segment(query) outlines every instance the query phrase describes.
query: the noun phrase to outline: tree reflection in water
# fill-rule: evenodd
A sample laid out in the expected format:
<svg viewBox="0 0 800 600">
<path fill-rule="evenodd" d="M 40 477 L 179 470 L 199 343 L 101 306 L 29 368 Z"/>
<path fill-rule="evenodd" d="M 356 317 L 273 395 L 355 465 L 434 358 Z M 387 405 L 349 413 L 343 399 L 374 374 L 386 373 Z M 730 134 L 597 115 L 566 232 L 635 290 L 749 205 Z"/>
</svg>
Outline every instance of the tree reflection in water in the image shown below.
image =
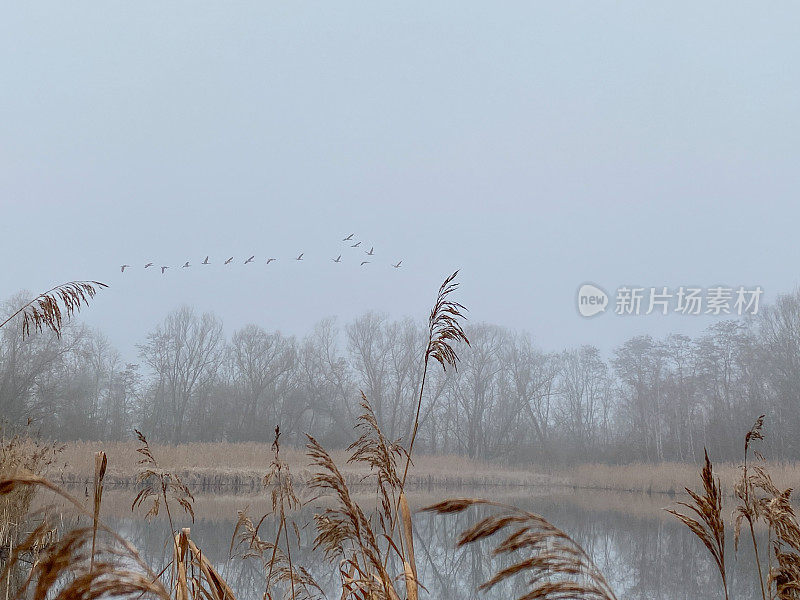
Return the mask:
<svg viewBox="0 0 800 600">
<path fill-rule="evenodd" d="M 629 515 L 619 510 L 593 510 L 556 498 L 513 498 L 513 504 L 542 515 L 569 534 L 584 547 L 607 578 L 621 600 L 693 600 L 721 597 L 719 577 L 701 543 L 679 523 L 657 512 Z M 419 575 L 428 592 L 422 591 L 421 598 L 452 599 L 506 599 L 519 597 L 526 590 L 522 578 L 513 585 L 499 585 L 486 592 L 476 592 L 478 586 L 505 563 L 489 555 L 489 544 L 473 544 L 461 549 L 454 548 L 458 534 L 484 515 L 478 509 L 457 515 L 441 516 L 422 512 L 415 514 L 415 530 Z M 258 560 L 228 559 L 228 551 L 235 522 L 235 509 L 217 519 L 199 518 L 192 527 L 192 537 L 220 571 L 235 591 L 239 600 L 262 600 L 264 589 L 264 577 Z M 151 565 L 165 565 L 171 554 L 164 528 L 160 523 L 149 523 L 137 518 L 110 518 L 106 521 L 131 540 Z M 303 547 L 295 562 L 305 565 L 332 598 L 339 598 L 337 570 L 321 561 L 320 554 L 312 551 L 314 532 L 311 526 L 300 530 Z M 750 548 L 742 543 L 737 559 L 730 561 L 731 598 L 749 599 L 760 595 Z M 295 517 L 298 524 L 312 521 L 313 509 L 307 508 Z M 274 526 L 268 519 L 261 527 L 266 538 Z M 732 540 L 728 540 L 730 556 L 734 556 Z M 635 503 L 638 496 L 632 496 L 630 503 Z M 671 503 L 664 497 L 664 506 Z"/>
</svg>

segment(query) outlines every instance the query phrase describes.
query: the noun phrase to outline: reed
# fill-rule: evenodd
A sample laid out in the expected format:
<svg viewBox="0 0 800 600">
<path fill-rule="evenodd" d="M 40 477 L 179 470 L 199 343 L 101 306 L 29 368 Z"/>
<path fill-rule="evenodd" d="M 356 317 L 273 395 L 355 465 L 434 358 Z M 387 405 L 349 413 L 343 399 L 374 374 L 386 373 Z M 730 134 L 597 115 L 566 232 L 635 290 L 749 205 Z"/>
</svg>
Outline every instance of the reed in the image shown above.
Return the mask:
<svg viewBox="0 0 800 600">
<path fill-rule="evenodd" d="M 184 528 L 175 537 L 173 546 L 174 550 L 173 562 L 177 573 L 174 596 L 175 600 L 189 600 L 193 599 L 214 600 L 235 600 L 233 591 L 191 539 L 190 534 L 190 528 Z"/>
<path fill-rule="evenodd" d="M 733 512 L 734 528 L 734 548 L 738 552 L 742 523 L 747 522 L 754 553 L 755 566 L 760 585 L 762 600 L 796 600 L 800 598 L 800 526 L 791 504 L 791 488 L 779 489 L 774 483 L 763 457 L 757 452 L 752 452 L 757 462 L 754 466 L 750 459 L 752 443 L 763 438 L 764 415 L 761 415 L 744 437 L 744 461 L 740 467 L 740 477 L 735 486 L 735 496 L 739 501 Z M 687 489 L 693 503 L 679 503 L 696 515 L 698 519 L 671 509 L 667 510 L 685 524 L 709 551 L 720 574 L 724 599 L 729 597 L 724 549 L 725 522 L 721 514 L 721 494 L 719 490 L 719 480 L 715 478 L 713 466 L 706 453 L 705 463 L 701 476 L 704 488 L 703 495 Z M 763 551 L 758 544 L 754 529 L 759 522 L 765 525 L 768 533 L 766 578 L 764 571 Z"/>
<path fill-rule="evenodd" d="M 101 451 L 95 454 L 95 470 L 93 490 L 93 505 L 92 538 L 92 543 L 90 565 L 90 574 L 93 568 L 94 557 L 96 549 L 96 541 L 99 518 L 103 492 L 103 481 L 105 476 L 107 465 L 107 458 L 105 453 Z"/>
<path fill-rule="evenodd" d="M 72 281 L 54 287 L 29 301 L 10 316 L 0 323 L 0 328 L 4 327 L 19 317 L 21 318 L 21 335 L 23 339 L 30 334 L 31 328 L 39 332 L 49 328 L 60 339 L 64 319 L 71 317 L 89 302 L 100 290 L 108 287 L 105 283 L 94 281 Z"/>
<path fill-rule="evenodd" d="M 247 513 L 247 508 L 238 512 L 238 519 L 232 537 L 229 553 L 233 555 L 234 546 L 243 547 L 242 558 L 258 558 L 261 562 L 265 577 L 265 589 L 264 598 L 272 600 L 279 592 L 275 590 L 278 584 L 283 584 L 287 589 L 287 595 L 292 598 L 312 598 L 324 597 L 322 590 L 308 571 L 303 567 L 294 564 L 291 557 L 292 547 L 300 546 L 300 535 L 298 527 L 294 521 L 287 518 L 287 511 L 295 511 L 304 505 L 295 493 L 289 466 L 281 457 L 280 434 L 280 427 L 276 426 L 274 440 L 272 446 L 273 457 L 269 470 L 263 478 L 263 486 L 270 491 L 271 505 L 271 513 L 264 514 L 255 524 Z M 263 540 L 259 533 L 262 525 L 270 516 L 277 520 L 278 526 L 274 540 Z M 293 540 L 289 535 L 290 526 L 293 534 Z"/>
<path fill-rule="evenodd" d="M 503 503 L 476 498 L 457 498 L 446 500 L 423 509 L 445 515 L 459 513 L 476 506 L 481 506 L 499 509 L 497 513 L 483 519 L 461 533 L 457 543 L 459 547 L 480 541 L 501 532 L 505 535 L 492 552 L 495 556 L 506 555 L 516 556 L 517 560 L 507 567 L 500 569 L 488 580 L 480 585 L 479 589 L 486 590 L 515 576 L 525 577 L 529 588 L 521 598 L 551 600 L 578 598 L 589 600 L 616 600 L 613 590 L 585 550 L 568 535 L 541 516 Z"/>
<path fill-rule="evenodd" d="M 399 443 L 387 440 L 380 428 L 371 408 L 362 394 L 362 413 L 356 424 L 362 435 L 350 446 L 351 455 L 348 462 L 368 465 L 378 501 L 375 509 L 369 516 L 353 498 L 349 487 L 336 464 L 324 448 L 313 437 L 308 436 L 308 455 L 317 472 L 308 483 L 316 494 L 315 499 L 324 497 L 332 501 L 332 506 L 314 516 L 317 533 L 314 547 L 322 550 L 326 559 L 340 564 L 340 578 L 343 591 L 342 598 L 399 600 L 400 596 L 395 587 L 396 576 L 391 572 L 392 557 L 398 558 L 403 570 L 399 577 L 404 582 L 407 598 L 416 598 L 418 586 L 412 544 L 404 543 L 395 531 L 396 514 L 394 507 L 401 504 L 402 483 L 397 463 L 398 458 L 408 455 Z M 408 539 L 413 535 L 410 520 L 404 525 Z"/>
<path fill-rule="evenodd" d="M 132 545 L 88 511 L 80 501 L 45 478 L 27 471 L 21 470 L 0 479 L 0 498 L 24 489 L 45 489 L 55 493 L 67 502 L 80 514 L 93 520 L 93 527 L 75 527 L 41 546 L 41 541 L 50 526 L 46 519 L 14 549 L 0 578 L 5 579 L 20 563 L 24 554 L 37 549 L 37 559 L 30 568 L 27 578 L 15 592 L 14 598 L 32 598 L 36 600 L 51 598 L 63 599 L 138 598 L 145 594 L 157 599 L 168 600 L 170 596 L 157 575 L 150 568 Z M 98 533 L 107 538 L 102 544 L 96 544 Z"/>
<path fill-rule="evenodd" d="M 11 589 L 20 577 L 19 569 L 6 568 L 10 563 L 11 556 L 16 553 L 22 560 L 32 563 L 38 560 L 39 550 L 57 535 L 56 526 L 43 527 L 45 514 L 33 515 L 29 514 L 35 495 L 35 489 L 28 486 L 20 486 L 5 494 L 0 495 L 0 570 L 5 570 L 5 577 L 0 578 L 0 590 L 4 590 L 4 596 L 7 600 L 11 594 Z M 0 478 L 9 477 L 21 472 L 41 475 L 53 464 L 61 450 L 61 445 L 54 443 L 46 443 L 29 433 L 31 422 L 21 433 L 6 438 L 4 429 L 0 437 Z M 27 538 L 29 542 L 26 546 L 23 542 Z M 37 537 L 29 538 L 34 532 Z"/>
<path fill-rule="evenodd" d="M 144 516 L 149 519 L 158 515 L 162 500 L 167 514 L 171 529 L 170 536 L 175 535 L 175 528 L 169 504 L 170 497 L 190 516 L 193 523 L 195 517 L 193 507 L 194 498 L 191 492 L 178 475 L 168 470 L 161 468 L 153 453 L 145 435 L 135 429 L 136 436 L 142 444 L 136 451 L 143 457 L 138 461 L 142 467 L 137 477 L 137 482 L 141 487 L 131 506 L 132 511 L 150 501 L 150 508 Z"/>
<path fill-rule="evenodd" d="M 712 466 L 706 451 L 705 456 L 705 463 L 701 476 L 704 488 L 703 494 L 698 494 L 686 487 L 686 491 L 690 496 L 693 502 L 679 502 L 678 504 L 688 509 L 697 516 L 697 519 L 681 513 L 674 509 L 666 509 L 669 513 L 673 515 L 688 527 L 703 543 L 710 552 L 720 574 L 725 598 L 729 598 L 725 561 L 725 534 L 724 521 L 722 515 L 722 496 L 720 492 L 719 479 L 715 480 Z"/>
</svg>

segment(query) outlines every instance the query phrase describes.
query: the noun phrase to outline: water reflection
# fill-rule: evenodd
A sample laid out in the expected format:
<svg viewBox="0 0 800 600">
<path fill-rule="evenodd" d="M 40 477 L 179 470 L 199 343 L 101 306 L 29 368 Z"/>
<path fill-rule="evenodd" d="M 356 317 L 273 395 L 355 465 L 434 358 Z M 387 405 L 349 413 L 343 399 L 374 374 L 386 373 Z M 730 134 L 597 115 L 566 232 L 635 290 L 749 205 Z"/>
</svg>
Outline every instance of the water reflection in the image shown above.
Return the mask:
<svg viewBox="0 0 800 600">
<path fill-rule="evenodd" d="M 679 523 L 655 510 L 635 510 L 642 497 L 633 496 L 625 501 L 631 510 L 615 509 L 597 510 L 591 508 L 590 492 L 576 492 L 584 497 L 567 498 L 563 496 L 509 498 L 512 503 L 543 515 L 567 532 L 586 549 L 606 576 L 621 600 L 692 600 L 722 597 L 719 577 L 705 548 Z M 505 599 L 519 597 L 525 589 L 523 580 L 498 586 L 486 592 L 476 592 L 477 587 L 504 564 L 490 556 L 491 544 L 483 543 L 456 550 L 455 543 L 459 533 L 486 513 L 474 510 L 461 515 L 441 516 L 425 513 L 415 514 L 416 554 L 420 578 L 428 591 L 421 594 L 422 598 L 453 599 Z M 236 507 L 213 518 L 199 518 L 192 527 L 192 536 L 230 584 L 240 600 L 261 600 L 264 590 L 264 578 L 258 560 L 229 559 L 228 553 L 235 524 Z M 153 565 L 165 565 L 170 554 L 165 528 L 159 523 L 149 524 L 138 518 L 113 517 L 106 520 L 137 545 L 146 560 Z M 760 596 L 751 551 L 744 542 L 737 557 L 733 552 L 732 539 L 728 539 L 729 583 L 732 599 L 748 599 Z M 332 598 L 338 597 L 336 569 L 327 567 L 311 549 L 314 533 L 311 527 L 301 530 L 302 547 L 295 561 L 306 566 Z M 298 523 L 310 521 L 314 510 L 306 510 L 296 517 Z M 272 523 L 265 523 L 262 529 L 264 539 L 275 531 Z"/>
</svg>

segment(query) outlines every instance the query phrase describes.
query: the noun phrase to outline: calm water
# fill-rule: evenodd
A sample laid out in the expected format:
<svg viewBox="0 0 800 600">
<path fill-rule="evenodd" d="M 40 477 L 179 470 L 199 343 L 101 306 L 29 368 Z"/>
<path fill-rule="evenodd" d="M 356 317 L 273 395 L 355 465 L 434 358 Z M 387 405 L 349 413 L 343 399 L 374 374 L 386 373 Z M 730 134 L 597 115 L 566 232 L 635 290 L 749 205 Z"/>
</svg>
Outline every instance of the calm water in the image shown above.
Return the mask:
<svg viewBox="0 0 800 600">
<path fill-rule="evenodd" d="M 722 597 L 719 577 L 705 548 L 680 524 L 661 512 L 658 507 L 672 504 L 669 498 L 649 498 L 636 495 L 615 497 L 614 507 L 595 508 L 593 493 L 577 491 L 571 497 L 564 494 L 532 498 L 521 496 L 503 499 L 543 515 L 568 533 L 586 549 L 606 576 L 620 599 L 696 600 Z M 421 598 L 454 599 L 498 599 L 517 598 L 525 590 L 523 580 L 504 587 L 498 586 L 487 592 L 476 592 L 477 586 L 491 576 L 501 563 L 490 557 L 488 543 L 455 550 L 457 534 L 486 514 L 474 510 L 460 515 L 440 516 L 424 513 L 415 514 L 415 546 L 420 578 L 429 593 L 422 592 Z M 228 551 L 235 522 L 236 510 L 248 504 L 247 498 L 239 498 L 226 507 L 225 502 L 200 515 L 192 527 L 192 537 L 215 564 L 241 600 L 261 600 L 263 593 L 263 575 L 256 560 L 228 559 Z M 169 553 L 165 531 L 160 523 L 148 524 L 138 518 L 117 516 L 105 520 L 135 543 L 151 565 L 166 565 Z M 753 573 L 752 554 L 745 542 L 736 558 L 732 545 L 732 530 L 728 530 L 731 599 L 749 599 L 760 596 Z M 310 551 L 313 532 L 310 528 L 301 532 L 305 547 L 294 560 L 308 567 L 332 598 L 338 598 L 335 569 L 321 567 L 318 556 Z M 262 526 L 263 539 L 275 532 L 271 522 Z M 303 511 L 296 520 L 301 523 L 310 518 L 314 511 Z M 492 493 L 484 489 L 475 494 L 486 497 Z M 469 495 L 463 491 L 456 495 Z"/>
</svg>

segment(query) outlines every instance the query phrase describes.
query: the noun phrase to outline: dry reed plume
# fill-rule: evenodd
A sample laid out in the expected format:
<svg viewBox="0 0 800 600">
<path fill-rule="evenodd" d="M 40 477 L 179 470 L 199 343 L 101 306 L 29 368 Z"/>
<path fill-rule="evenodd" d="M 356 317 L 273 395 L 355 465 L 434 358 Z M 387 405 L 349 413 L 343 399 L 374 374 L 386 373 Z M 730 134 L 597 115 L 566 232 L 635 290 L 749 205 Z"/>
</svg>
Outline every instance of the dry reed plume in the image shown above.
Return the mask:
<svg viewBox="0 0 800 600">
<path fill-rule="evenodd" d="M 300 535 L 296 522 L 290 521 L 294 540 L 289 539 L 289 524 L 286 513 L 300 508 L 302 503 L 295 493 L 288 464 L 282 460 L 280 452 L 280 427 L 276 425 L 274 441 L 272 445 L 273 457 L 269 470 L 263 479 L 263 487 L 270 490 L 272 514 L 277 520 L 278 526 L 274 540 L 263 540 L 260 536 L 259 530 L 270 514 L 264 514 L 256 524 L 248 515 L 247 508 L 238 512 L 238 520 L 232 537 L 230 552 L 232 553 L 238 537 L 238 544 L 245 547 L 242 557 L 246 559 L 252 557 L 260 558 L 265 575 L 266 585 L 264 596 L 265 600 L 272 600 L 275 594 L 274 587 L 276 583 L 282 583 L 286 586 L 287 595 L 292 598 L 312 598 L 324 597 L 322 590 L 306 569 L 293 563 L 291 554 L 293 545 L 298 548 L 300 544 Z M 283 535 L 283 545 L 281 545 L 281 535 Z"/>
<path fill-rule="evenodd" d="M 376 489 L 378 505 L 369 517 L 353 499 L 349 487 L 337 466 L 325 449 L 313 437 L 308 436 L 308 456 L 318 471 L 309 482 L 310 487 L 321 497 L 333 499 L 333 506 L 314 516 L 317 533 L 314 547 L 322 549 L 328 561 L 339 561 L 343 598 L 355 598 L 361 600 L 399 600 L 400 596 L 395 587 L 395 577 L 391 572 L 391 557 L 396 556 L 403 568 L 401 576 L 404 583 L 408 600 L 417 599 L 418 587 L 412 547 L 410 517 L 404 525 L 406 540 L 395 539 L 395 506 L 402 503 L 402 485 L 397 469 L 397 459 L 406 453 L 398 443 L 388 441 L 380 429 L 371 408 L 362 394 L 362 414 L 356 423 L 362 434 L 348 449 L 352 452 L 349 462 L 368 464 Z"/>
<path fill-rule="evenodd" d="M 34 519 L 29 513 L 36 490 L 30 486 L 20 486 L 0 496 L 0 571 L 6 567 L 14 551 L 19 549 L 24 539 L 28 539 L 29 544 L 20 552 L 18 562 L 33 563 L 37 560 L 40 550 L 56 536 L 57 532 L 54 527 L 43 528 L 39 526 L 44 522 L 44 515 L 37 515 L 38 519 Z M 43 443 L 32 435 L 24 435 L 20 433 L 8 438 L 3 435 L 0 439 L 0 478 L 9 477 L 18 473 L 28 473 L 41 474 L 53 463 L 61 450 L 61 446 L 55 443 Z M 0 579 L 0 585 L 5 588 L 5 596 L 9 597 L 13 578 L 16 583 L 20 573 L 8 569 L 4 579 Z M 28 537 L 34 532 L 39 536 L 34 539 Z"/>
<path fill-rule="evenodd" d="M 137 482 L 143 486 L 133 501 L 131 508 L 133 510 L 151 500 L 150 508 L 144 516 L 148 519 L 159 515 L 160 505 L 162 499 L 167 513 L 171 529 L 171 535 L 175 535 L 175 529 L 169 504 L 168 498 L 171 498 L 181 506 L 194 523 L 194 515 L 193 506 L 194 498 L 189 489 L 176 474 L 160 468 L 158 462 L 154 456 L 145 435 L 135 429 L 136 436 L 142 444 L 136 451 L 144 457 L 138 461 L 142 468 L 137 477 Z"/>
<path fill-rule="evenodd" d="M 744 460 L 740 468 L 741 475 L 735 486 L 735 495 L 740 502 L 733 511 L 734 527 L 734 548 L 738 551 L 743 521 L 747 522 L 753 547 L 755 564 L 760 586 L 762 600 L 797 600 L 800 596 L 800 527 L 791 504 L 791 489 L 780 489 L 774 484 L 771 476 L 763 464 L 749 465 L 749 458 L 752 442 L 763 439 L 764 414 L 756 421 L 745 437 L 744 448 Z M 668 511 L 684 523 L 701 540 L 712 555 L 721 576 L 724 597 L 729 599 L 724 552 L 725 524 L 721 514 L 721 500 L 718 481 L 714 479 L 713 466 L 706 453 L 706 461 L 701 476 L 704 487 L 704 494 L 700 495 L 688 490 L 694 503 L 680 503 L 699 516 L 700 521 L 672 510 Z M 754 527 L 760 521 L 766 525 L 768 539 L 767 574 L 765 579 L 762 563 L 762 558 Z M 763 457 L 757 452 L 753 452 L 757 459 L 763 463 Z"/>
<path fill-rule="evenodd" d="M 728 596 L 728 592 L 725 562 L 725 538 L 724 521 L 722 517 L 722 498 L 719 481 L 714 479 L 713 468 L 706 451 L 705 456 L 705 464 L 701 474 L 701 478 L 705 492 L 701 495 L 685 488 L 692 499 L 692 503 L 682 502 L 677 503 L 687 508 L 697 516 L 698 520 L 672 509 L 667 510 L 688 527 L 703 543 L 710 552 L 720 574 L 726 600 Z"/>
<path fill-rule="evenodd" d="M 21 338 L 25 339 L 31 332 L 31 328 L 39 332 L 46 328 L 51 330 L 60 339 L 64 320 L 80 310 L 100 289 L 107 288 L 106 284 L 94 281 L 73 281 L 55 287 L 32 299 L 0 323 L 0 328 L 5 327 L 17 318 L 21 318 Z M 3 495 L 0 499 L 0 566 L 5 565 L 7 574 L 5 580 L 7 597 L 10 587 L 11 573 L 10 568 L 12 552 L 21 535 L 21 528 L 28 515 L 28 511 L 35 492 L 35 486 L 17 486 L 14 491 Z M 45 445 L 19 435 L 7 440 L 4 431 L 0 443 L 0 477 L 8 477 L 17 472 L 38 474 L 51 463 L 59 448 L 55 444 Z M 26 552 L 36 552 L 43 544 L 43 538 L 34 541 L 28 535 Z M 41 536 L 45 533 L 38 527 L 34 531 Z M 52 535 L 52 530 L 47 530 L 47 536 Z M 17 564 L 20 555 L 17 551 Z M 32 425 L 29 418 L 28 426 Z"/>
<path fill-rule="evenodd" d="M 410 463 L 410 458 L 418 430 L 421 406 L 430 358 L 437 360 L 444 370 L 449 366 L 456 368 L 459 358 L 453 347 L 453 343 L 462 342 L 469 345 L 469 341 L 463 330 L 461 322 L 464 318 L 465 307 L 449 298 L 457 289 L 459 284 L 454 282 L 459 271 L 455 272 L 445 280 L 440 287 L 436 300 L 429 316 L 428 325 L 428 339 L 424 355 L 424 364 L 417 402 L 413 429 L 408 449 L 408 454 L 402 479 L 403 485 L 406 480 Z"/>
<path fill-rule="evenodd" d="M 91 519 L 92 527 L 76 527 L 42 545 L 49 526 L 46 519 L 14 549 L 1 577 L 8 578 L 12 569 L 20 563 L 24 554 L 34 549 L 38 550 L 27 577 L 14 594 L 15 598 L 29 597 L 35 600 L 97 600 L 105 598 L 140 600 L 144 596 L 161 600 L 235 600 L 232 590 L 190 538 L 190 531 L 187 527 L 174 537 L 173 560 L 159 573 L 153 572 L 134 547 L 102 522 L 99 516 L 107 461 L 104 453 L 97 453 L 96 458 L 93 510 L 89 511 L 75 498 L 41 476 L 22 471 L 0 479 L 0 497 L 5 497 L 21 489 L 39 487 L 51 490 L 69 502 L 82 515 Z M 162 584 L 161 575 L 171 566 L 173 574 L 172 593 Z M 100 536 L 107 538 L 106 542 L 100 542 Z M 168 506 L 166 496 L 163 503 Z"/>
<path fill-rule="evenodd" d="M 193 507 L 194 498 L 189 489 L 177 475 L 161 468 L 152 451 L 145 435 L 139 431 L 135 430 L 138 439 L 142 445 L 136 451 L 143 457 L 138 461 L 142 467 L 137 477 L 137 483 L 142 486 L 133 501 L 131 511 L 141 506 L 150 500 L 150 507 L 144 517 L 148 520 L 158 516 L 162 500 L 167 515 L 170 531 L 169 536 L 173 543 L 173 559 L 169 566 L 173 580 L 173 585 L 177 590 L 180 583 L 180 574 L 181 563 L 178 558 L 185 558 L 185 554 L 181 555 L 176 531 L 169 502 L 170 498 L 179 504 L 190 517 L 193 523 L 195 517 Z"/>
<path fill-rule="evenodd" d="M 522 553 L 531 555 L 521 557 L 509 566 L 499 570 L 478 588 L 486 590 L 517 575 L 524 576 L 529 587 L 519 600 L 562 600 L 569 599 L 602 600 L 616 600 L 616 596 L 603 575 L 582 547 L 564 532 L 540 516 L 506 504 L 475 498 L 449 499 L 423 509 L 441 514 L 456 514 L 475 506 L 487 506 L 501 509 L 499 513 L 485 518 L 461 534 L 457 543 L 459 547 L 482 540 L 502 531 L 507 534 L 492 551 L 495 556 Z"/>
<path fill-rule="evenodd" d="M 522 598 L 529 599 L 542 598 L 546 599 L 581 598 L 604 600 L 616 600 L 613 592 L 600 572 L 583 549 L 563 532 L 539 516 L 514 507 L 479 499 L 448 500 L 424 509 L 444 514 L 460 512 L 473 505 L 488 505 L 503 508 L 502 514 L 484 520 L 462 534 L 458 544 L 460 546 L 483 539 L 509 525 L 516 524 L 517 528 L 495 549 L 494 554 L 504 554 L 522 550 L 533 551 L 533 556 L 519 561 L 511 567 L 499 571 L 480 588 L 487 589 L 516 574 L 525 571 L 532 575 L 530 591 Z M 470 343 L 461 326 L 465 307 L 449 298 L 459 285 L 454 282 L 457 270 L 441 286 L 429 319 L 429 337 L 424 359 L 423 376 L 417 404 L 414 427 L 406 458 L 405 468 L 398 487 L 400 492 L 395 505 L 403 508 L 404 522 L 410 528 L 411 521 L 403 489 L 407 476 L 418 425 L 423 390 L 430 358 L 437 360 L 443 368 L 457 368 L 458 356 L 452 346 L 452 342 Z M 390 519 L 389 532 L 395 525 Z M 413 543 L 408 534 L 409 546 Z M 416 570 L 412 579 L 416 582 Z"/>
<path fill-rule="evenodd" d="M 11 322 L 17 316 L 22 316 L 22 337 L 29 335 L 32 326 L 34 330 L 40 332 L 45 328 L 49 329 L 60 338 L 64 318 L 70 317 L 88 303 L 89 299 L 93 298 L 100 289 L 107 288 L 106 284 L 95 281 L 72 281 L 55 287 L 34 298 L 1 323 L 0 328 Z"/>
<path fill-rule="evenodd" d="M 69 503 L 82 515 L 92 520 L 93 526 L 75 528 L 52 540 L 40 549 L 27 577 L 15 594 L 15 598 L 31 597 L 35 600 L 55 599 L 60 600 L 115 598 L 139 598 L 143 595 L 164 600 L 168 600 L 170 595 L 133 546 L 85 509 L 81 502 L 43 477 L 20 470 L 14 474 L 0 479 L 0 497 L 25 488 L 44 488 L 56 493 Z M 37 546 L 50 525 L 44 520 L 13 552 L 1 576 L 4 580 L 20 562 L 24 554 Z M 107 537 L 108 542 L 97 544 L 98 532 Z"/>
</svg>

